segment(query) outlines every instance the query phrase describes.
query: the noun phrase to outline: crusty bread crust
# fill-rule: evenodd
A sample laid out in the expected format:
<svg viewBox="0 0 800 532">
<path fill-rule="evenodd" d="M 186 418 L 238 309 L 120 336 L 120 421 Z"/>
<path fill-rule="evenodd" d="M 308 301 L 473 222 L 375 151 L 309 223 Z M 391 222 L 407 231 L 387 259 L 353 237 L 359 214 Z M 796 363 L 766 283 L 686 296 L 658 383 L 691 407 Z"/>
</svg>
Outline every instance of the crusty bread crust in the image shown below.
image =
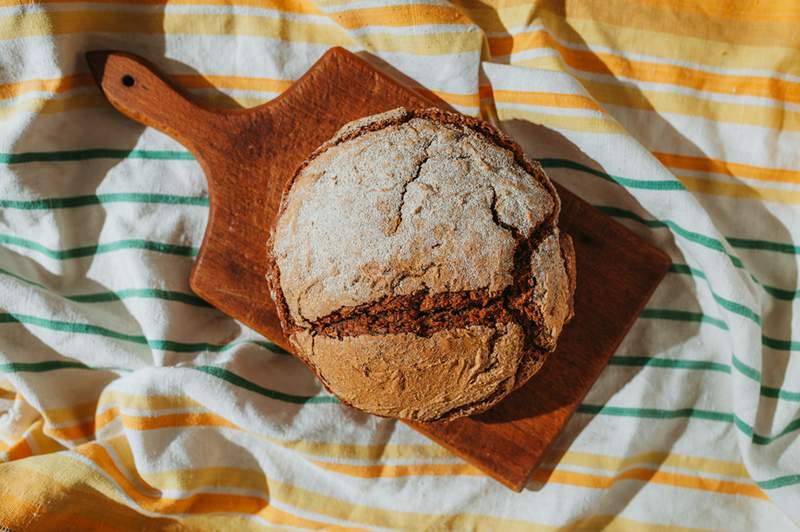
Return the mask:
<svg viewBox="0 0 800 532">
<path fill-rule="evenodd" d="M 571 317 L 575 278 L 574 250 L 568 235 L 560 235 L 556 226 L 560 203 L 554 187 L 538 164 L 527 159 L 515 142 L 483 121 L 439 109 L 409 110 L 401 108 L 346 124 L 334 137 L 312 153 L 287 184 L 268 246 L 268 280 L 283 328 L 299 357 L 344 403 L 379 415 L 419 420 L 451 419 L 484 411 L 526 382 L 541 366 L 554 348 L 562 327 Z M 496 153 L 508 153 L 517 174 L 506 176 L 516 188 L 502 191 L 517 202 L 521 196 L 528 204 L 514 203 L 504 208 L 493 185 L 490 206 L 494 243 L 478 242 L 485 247 L 497 245 L 507 259 L 466 264 L 466 278 L 479 268 L 470 285 L 449 289 L 461 279 L 457 272 L 450 281 L 439 271 L 404 292 L 400 283 L 379 284 L 387 266 L 370 271 L 358 270 L 372 282 L 359 301 L 345 290 L 326 294 L 308 271 L 297 272 L 297 264 L 312 262 L 307 253 L 291 264 L 298 229 L 321 221 L 300 211 L 315 200 L 308 191 L 335 162 L 334 155 L 341 155 L 349 165 L 359 154 L 343 153 L 337 146 L 365 150 L 372 131 L 385 135 L 380 141 L 394 145 L 397 139 L 417 141 L 410 129 L 429 134 L 424 159 L 428 161 L 431 131 L 437 131 L 436 141 L 448 148 L 457 141 L 472 142 L 466 148 L 478 146 L 485 154 L 471 155 L 473 161 L 490 160 L 483 175 L 492 178 L 501 171 L 510 172 Z M 392 150 L 381 151 L 384 166 L 398 165 L 400 173 L 420 170 L 422 163 L 401 166 L 407 161 L 391 161 Z M 320 275 L 326 282 L 351 265 L 345 262 Z M 417 239 L 401 218 L 384 232 L 389 239 L 400 226 Z M 282 283 L 280 262 L 290 274 Z M 449 179 L 446 169 L 431 178 Z M 314 242 L 311 230 L 299 240 Z M 517 216 L 521 209 L 529 218 Z M 287 289 L 293 299 L 287 302 Z"/>
</svg>

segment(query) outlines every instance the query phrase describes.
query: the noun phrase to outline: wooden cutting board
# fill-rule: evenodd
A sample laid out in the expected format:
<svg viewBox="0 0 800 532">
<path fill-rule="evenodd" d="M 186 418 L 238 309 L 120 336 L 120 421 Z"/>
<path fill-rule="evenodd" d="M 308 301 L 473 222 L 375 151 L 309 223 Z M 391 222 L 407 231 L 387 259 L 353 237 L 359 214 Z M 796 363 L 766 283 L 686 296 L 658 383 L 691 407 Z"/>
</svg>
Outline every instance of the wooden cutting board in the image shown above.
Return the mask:
<svg viewBox="0 0 800 532">
<path fill-rule="evenodd" d="M 94 76 L 111 104 L 128 117 L 163 131 L 182 143 L 195 155 L 209 180 L 210 212 L 205 236 L 190 278 L 191 288 L 208 302 L 288 350 L 265 280 L 266 239 L 285 184 L 299 164 L 347 121 L 401 106 L 411 108 L 447 105 L 404 86 L 342 48 L 332 48 L 285 92 L 270 102 L 252 109 L 210 110 L 191 102 L 184 92 L 157 73 L 153 66 L 133 54 L 104 51 L 91 52 L 86 55 Z M 578 278 L 574 318 L 561 335 L 557 351 L 528 383 L 485 414 L 446 423 L 408 423 L 514 490 L 520 490 L 601 372 L 671 264 L 667 256 L 562 187 L 558 188 L 563 203 L 560 228 L 572 236 L 576 249 Z"/>
</svg>

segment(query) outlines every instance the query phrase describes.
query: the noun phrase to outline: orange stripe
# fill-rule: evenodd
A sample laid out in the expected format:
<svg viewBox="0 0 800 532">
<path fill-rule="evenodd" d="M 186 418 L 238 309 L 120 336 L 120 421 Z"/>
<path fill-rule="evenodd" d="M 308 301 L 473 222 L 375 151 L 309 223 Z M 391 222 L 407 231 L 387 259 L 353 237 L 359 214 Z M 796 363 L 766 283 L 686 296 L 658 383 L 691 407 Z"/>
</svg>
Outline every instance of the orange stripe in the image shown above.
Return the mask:
<svg viewBox="0 0 800 532">
<path fill-rule="evenodd" d="M 0 399 L 10 401 L 15 401 L 17 396 L 17 392 L 11 390 L 3 389 L 5 388 L 0 388 Z"/>
<path fill-rule="evenodd" d="M 343 528 L 332 524 L 306 519 L 269 506 L 267 492 L 263 497 L 247 496 L 234 494 L 198 493 L 179 500 L 140 493 L 115 464 L 104 448 L 93 442 L 76 448 L 75 452 L 87 458 L 114 479 L 123 492 L 140 506 L 150 511 L 165 514 L 183 513 L 202 514 L 221 512 L 231 512 L 261 516 L 274 524 L 282 524 L 304 528 L 336 530 L 343 530 Z M 128 474 L 135 474 L 142 484 L 147 484 L 137 473 L 129 470 Z"/>
<path fill-rule="evenodd" d="M 10 83 L 0 84 L 0 99 L 12 98 L 28 92 L 43 92 L 62 93 L 80 87 L 84 87 L 94 85 L 94 81 L 88 73 L 82 74 L 70 75 L 59 78 L 47 79 L 33 79 Z"/>
<path fill-rule="evenodd" d="M 551 482 L 574 485 L 597 489 L 607 489 L 620 480 L 635 480 L 713 492 L 748 496 L 763 499 L 768 499 L 756 485 L 667 472 L 644 468 L 634 468 L 619 473 L 612 477 L 552 469 L 537 469 L 531 478 L 540 482 Z M 325 462 L 310 460 L 314 464 L 324 469 L 355 477 L 363 478 L 458 475 L 471 476 L 483 476 L 482 472 L 466 464 L 420 464 L 391 466 L 375 465 L 368 466 Z"/>
<path fill-rule="evenodd" d="M 180 413 L 150 416 L 142 416 L 120 415 L 117 409 L 112 407 L 95 418 L 95 426 L 99 430 L 118 416 L 122 421 L 124 427 L 135 430 L 151 430 L 171 427 L 194 426 L 216 426 L 239 429 L 239 427 L 222 417 L 215 414 L 206 412 L 200 413 Z"/>
<path fill-rule="evenodd" d="M 539 469 L 534 472 L 532 479 L 542 483 L 551 482 L 597 489 L 606 489 L 611 487 L 617 482 L 623 480 L 633 480 L 712 492 L 746 496 L 765 500 L 769 498 L 754 484 L 748 484 L 704 477 L 686 475 L 643 468 L 634 468 L 620 473 L 612 477 L 549 469 Z"/>
<path fill-rule="evenodd" d="M 238 0 L 234 3 L 223 0 L 144 0 L 130 3 L 130 4 L 159 5 L 175 4 L 192 5 L 218 5 L 226 7 L 256 7 L 275 10 L 287 13 L 315 15 L 326 15 L 345 29 L 356 29 L 372 25 L 399 27 L 426 24 L 468 25 L 472 22 L 456 9 L 448 6 L 423 4 L 384 6 L 325 13 L 306 2 L 298 2 L 287 0 L 265 2 L 258 0 Z M 79 0 L 51 0 L 40 4 L 63 4 L 84 3 Z M 112 0 L 95 0 L 89 4 L 119 4 L 119 2 Z M 9 5 L 18 5 L 19 2 L 0 0 L 0 6 Z"/>
<path fill-rule="evenodd" d="M 716 159 L 659 152 L 652 153 L 666 166 L 677 168 L 716 173 L 736 177 L 743 177 L 756 180 L 769 181 L 800 184 L 800 172 L 782 169 L 762 167 L 739 163 L 734 163 Z"/>
<path fill-rule="evenodd" d="M 6 450 L 6 456 L 8 461 L 18 460 L 24 458 L 31 457 L 34 453 L 26 439 L 24 437 L 20 439 Z"/>
<path fill-rule="evenodd" d="M 687 190 L 704 194 L 752 199 L 763 201 L 788 204 L 800 204 L 800 191 L 796 191 L 762 187 L 756 187 L 742 183 L 724 182 L 715 180 L 683 175 L 677 175 L 678 179 L 683 183 Z"/>
<path fill-rule="evenodd" d="M 70 440 L 72 441 L 86 439 L 90 439 L 94 437 L 95 425 L 94 419 L 80 421 L 75 425 L 60 427 L 44 426 L 43 433 L 48 436 L 52 436 L 64 440 Z"/>
<path fill-rule="evenodd" d="M 763 4 L 759 2 L 739 2 L 728 0 L 705 0 L 701 3 L 694 0 L 635 0 L 640 3 L 654 5 L 662 8 L 692 12 L 711 17 L 731 18 L 751 22 L 755 20 L 766 21 L 774 21 L 784 24 L 792 20 L 800 20 L 800 11 L 797 7 L 797 3 L 792 0 L 782 2 L 774 0 L 770 0 L 769 4 Z"/>
<path fill-rule="evenodd" d="M 398 27 L 403 26 L 412 26 L 426 24 L 450 24 L 467 25 L 472 22 L 452 6 L 417 4 L 415 5 L 399 5 L 356 9 L 331 13 L 327 15 L 343 27 L 351 29 L 374 25 Z"/>
<path fill-rule="evenodd" d="M 135 487 L 117 467 L 113 462 L 107 451 L 97 444 L 89 443 L 76 448 L 74 452 L 81 455 L 90 460 L 108 474 L 127 495 L 143 508 L 153 512 L 164 513 L 198 513 L 221 512 L 239 512 L 252 514 L 257 512 L 267 505 L 265 498 L 232 494 L 219 494 L 201 493 L 195 494 L 183 499 L 173 499 L 143 494 L 137 491 Z"/>
<path fill-rule="evenodd" d="M 35 3 L 40 5 L 57 4 L 70 4 L 83 3 L 104 5 L 125 3 L 135 5 L 185 5 L 216 5 L 228 7 L 240 6 L 245 7 L 257 7 L 278 10 L 291 13 L 312 14 L 322 14 L 312 3 L 308 2 L 291 0 L 237 0 L 234 4 L 229 0 L 139 0 L 124 2 L 117 0 L 93 0 L 86 2 L 82 0 L 48 0 Z M 0 6 L 20 6 L 20 0 L 0 0 Z"/>
<path fill-rule="evenodd" d="M 466 463 L 452 464 L 425 464 L 403 465 L 357 465 L 325 462 L 314 460 L 308 460 L 313 464 L 330 471 L 361 478 L 378 478 L 416 476 L 443 476 L 447 475 L 470 476 L 486 476 L 480 470 Z"/>
<path fill-rule="evenodd" d="M 716 92 L 735 95 L 748 95 L 772 98 L 780 101 L 800 102 L 800 83 L 773 78 L 719 74 L 675 65 L 633 60 L 603 52 L 579 50 L 566 47 L 557 41 L 544 29 L 515 35 L 489 38 L 490 51 L 494 55 L 503 56 L 531 49 L 556 49 L 568 65 L 581 71 L 607 75 L 617 78 L 625 77 L 647 82 L 655 82 L 686 87 L 700 91 Z"/>
<path fill-rule="evenodd" d="M 503 90 L 493 90 L 496 101 L 507 103 L 518 103 L 550 107 L 588 109 L 603 112 L 603 109 L 592 99 L 583 95 L 557 93 L 517 91 Z"/>
<path fill-rule="evenodd" d="M 187 89 L 218 89 L 222 88 L 277 93 L 281 93 L 292 85 L 294 81 L 289 80 L 254 77 L 213 75 L 170 75 L 179 85 Z M 20 96 L 29 92 L 50 92 L 58 94 L 75 89 L 94 86 L 95 82 L 89 74 L 80 74 L 61 78 L 28 80 L 0 85 L 0 99 L 8 99 Z M 467 106 L 478 107 L 481 98 L 491 97 L 492 93 L 490 86 L 481 86 L 478 93 L 467 94 L 427 89 L 423 87 L 411 86 L 415 91 L 428 95 L 432 94 L 452 104 Z"/>
</svg>

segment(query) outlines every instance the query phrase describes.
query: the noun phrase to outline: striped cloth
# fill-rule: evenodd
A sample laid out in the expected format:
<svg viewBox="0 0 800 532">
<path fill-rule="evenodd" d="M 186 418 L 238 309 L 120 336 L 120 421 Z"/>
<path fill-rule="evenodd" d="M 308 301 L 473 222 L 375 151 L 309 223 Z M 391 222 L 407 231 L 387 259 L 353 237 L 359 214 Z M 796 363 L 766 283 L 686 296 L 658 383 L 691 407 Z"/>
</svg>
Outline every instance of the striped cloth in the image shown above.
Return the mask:
<svg viewBox="0 0 800 532">
<path fill-rule="evenodd" d="M 708 0 L 441 1 L 437 0 L 150 0 L 124 3 L 108 0 L 0 1 L 0 482 L 0 525 L 11 530 L 204 529 L 406 529 L 439 528 L 498 530 L 711 528 L 746 530 L 792 530 L 800 521 L 800 274 L 800 30 L 800 4 L 787 0 L 767 2 Z M 514 494 L 404 425 L 344 408 L 292 357 L 191 294 L 186 279 L 203 234 L 208 204 L 206 182 L 198 165 L 180 144 L 111 110 L 91 80 L 82 54 L 89 49 L 125 49 L 147 57 L 208 104 L 252 106 L 279 95 L 332 45 L 341 45 L 410 76 L 461 111 L 495 120 L 545 166 L 550 176 L 671 255 L 674 265 L 525 491 Z"/>
</svg>

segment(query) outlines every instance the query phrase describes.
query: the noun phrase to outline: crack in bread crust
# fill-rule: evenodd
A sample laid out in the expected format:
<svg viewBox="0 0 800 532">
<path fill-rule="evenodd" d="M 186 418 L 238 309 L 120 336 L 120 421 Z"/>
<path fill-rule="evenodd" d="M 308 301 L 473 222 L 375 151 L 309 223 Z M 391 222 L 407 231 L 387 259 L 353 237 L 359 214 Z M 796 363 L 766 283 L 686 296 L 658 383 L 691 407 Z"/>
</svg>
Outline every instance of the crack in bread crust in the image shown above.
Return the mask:
<svg viewBox="0 0 800 532">
<path fill-rule="evenodd" d="M 386 297 L 382 300 L 354 307 L 343 308 L 313 322 L 309 329 L 315 334 L 339 338 L 369 334 L 387 334 L 410 332 L 429 337 L 435 332 L 445 329 L 467 327 L 471 325 L 491 325 L 498 323 L 517 322 L 533 339 L 538 329 L 536 325 L 542 318 L 536 306 L 531 304 L 535 287 L 535 280 L 531 272 L 531 255 L 544 238 L 552 234 L 553 228 L 547 226 L 541 227 L 528 239 L 523 239 L 517 232 L 517 246 L 514 262 L 514 282 L 501 293 L 492 295 L 487 289 L 431 294 L 424 290 L 411 295 Z M 290 330 L 294 332 L 304 328 L 294 324 Z"/>
<path fill-rule="evenodd" d="M 401 108 L 387 113 L 379 120 L 346 126 L 333 138 L 318 148 L 298 169 L 286 185 L 276 221 L 285 212 L 289 193 L 297 178 L 311 162 L 332 147 L 370 132 L 405 123 L 415 118 L 426 119 L 437 123 L 463 126 L 481 134 L 496 145 L 511 152 L 514 160 L 532 179 L 540 184 L 554 201 L 552 212 L 525 236 L 514 226 L 501 220 L 498 210 L 498 191 L 492 186 L 489 207 L 494 224 L 512 235 L 515 244 L 511 274 L 513 281 L 502 290 L 493 292 L 487 288 L 472 290 L 433 292 L 426 288 L 407 295 L 390 295 L 358 305 L 343 307 L 301 325 L 294 320 L 281 286 L 281 275 L 274 252 L 275 230 L 273 226 L 268 245 L 268 269 L 267 278 L 284 332 L 289 338 L 311 335 L 312 351 L 315 338 L 343 339 L 362 336 L 378 336 L 407 333 L 430 338 L 437 332 L 480 326 L 494 328 L 513 323 L 522 328 L 524 352 L 512 380 L 502 383 L 488 396 L 461 405 L 441 415 L 440 419 L 452 419 L 485 410 L 527 381 L 540 368 L 547 356 L 554 348 L 554 339 L 544 334 L 542 308 L 534 296 L 537 280 L 532 273 L 532 258 L 546 238 L 558 235 L 557 223 L 560 204 L 555 188 L 538 164 L 528 160 L 514 141 L 481 120 L 438 109 L 406 110 Z M 559 257 L 568 278 L 568 312 L 566 323 L 572 315 L 572 298 L 575 286 L 574 252 L 568 235 L 562 234 L 557 240 L 563 243 Z M 405 192 L 420 173 L 424 158 L 413 177 L 403 185 L 399 210 L 394 231 L 402 224 Z M 298 353 L 302 361 L 331 389 L 330 385 L 307 354 Z M 408 276 L 404 276 L 392 281 L 398 284 Z M 388 293 L 393 294 L 394 283 Z"/>
<path fill-rule="evenodd" d="M 497 145 L 511 152 L 515 161 L 556 200 L 551 215 L 534 230 L 528 241 L 528 255 L 545 236 L 542 228 L 553 228 L 558 218 L 560 206 L 555 188 L 546 176 L 538 163 L 533 163 L 525 157 L 520 147 L 508 136 L 479 119 L 434 108 L 409 110 L 398 108 L 385 114 L 384 119 L 361 124 L 357 121 L 342 129 L 331 139 L 315 150 L 301 165 L 285 186 L 277 221 L 286 209 L 288 194 L 297 178 L 312 161 L 334 146 L 371 132 L 408 122 L 415 118 L 427 119 L 440 124 L 464 126 L 484 136 Z M 335 326 L 336 322 L 348 320 L 350 316 L 369 314 L 363 310 L 373 308 L 377 314 L 393 309 L 399 312 L 414 311 L 414 301 L 421 299 L 426 304 L 415 310 L 426 312 L 440 308 L 444 302 L 446 310 L 452 313 L 468 307 L 474 307 L 477 300 L 485 306 L 493 299 L 501 297 L 518 283 L 521 267 L 516 256 L 525 241 L 517 228 L 501 221 L 497 211 L 497 191 L 492 187 L 490 206 L 493 221 L 499 227 L 511 233 L 517 244 L 514 268 L 515 282 L 504 291 L 490 298 L 487 290 L 447 292 L 430 296 L 424 290 L 409 296 L 388 296 L 379 301 L 374 301 L 354 307 L 343 307 L 327 315 L 307 322 L 314 332 L 324 334 L 331 332 L 335 336 L 343 336 L 342 331 L 347 325 Z M 306 328 L 298 324 L 292 316 L 280 283 L 280 272 L 273 252 L 274 226 L 268 246 L 268 268 L 267 279 L 282 323 L 286 324 L 287 334 Z M 402 215 L 400 211 L 396 225 L 400 225 Z M 398 330 L 413 331 L 412 326 Z M 405 190 L 416 176 L 404 185 Z M 417 167 L 417 176 L 422 165 Z M 430 332 L 440 329 L 435 326 Z M 423 325 L 419 330 L 427 330 Z M 433 305 L 430 310 L 426 305 Z"/>
</svg>

